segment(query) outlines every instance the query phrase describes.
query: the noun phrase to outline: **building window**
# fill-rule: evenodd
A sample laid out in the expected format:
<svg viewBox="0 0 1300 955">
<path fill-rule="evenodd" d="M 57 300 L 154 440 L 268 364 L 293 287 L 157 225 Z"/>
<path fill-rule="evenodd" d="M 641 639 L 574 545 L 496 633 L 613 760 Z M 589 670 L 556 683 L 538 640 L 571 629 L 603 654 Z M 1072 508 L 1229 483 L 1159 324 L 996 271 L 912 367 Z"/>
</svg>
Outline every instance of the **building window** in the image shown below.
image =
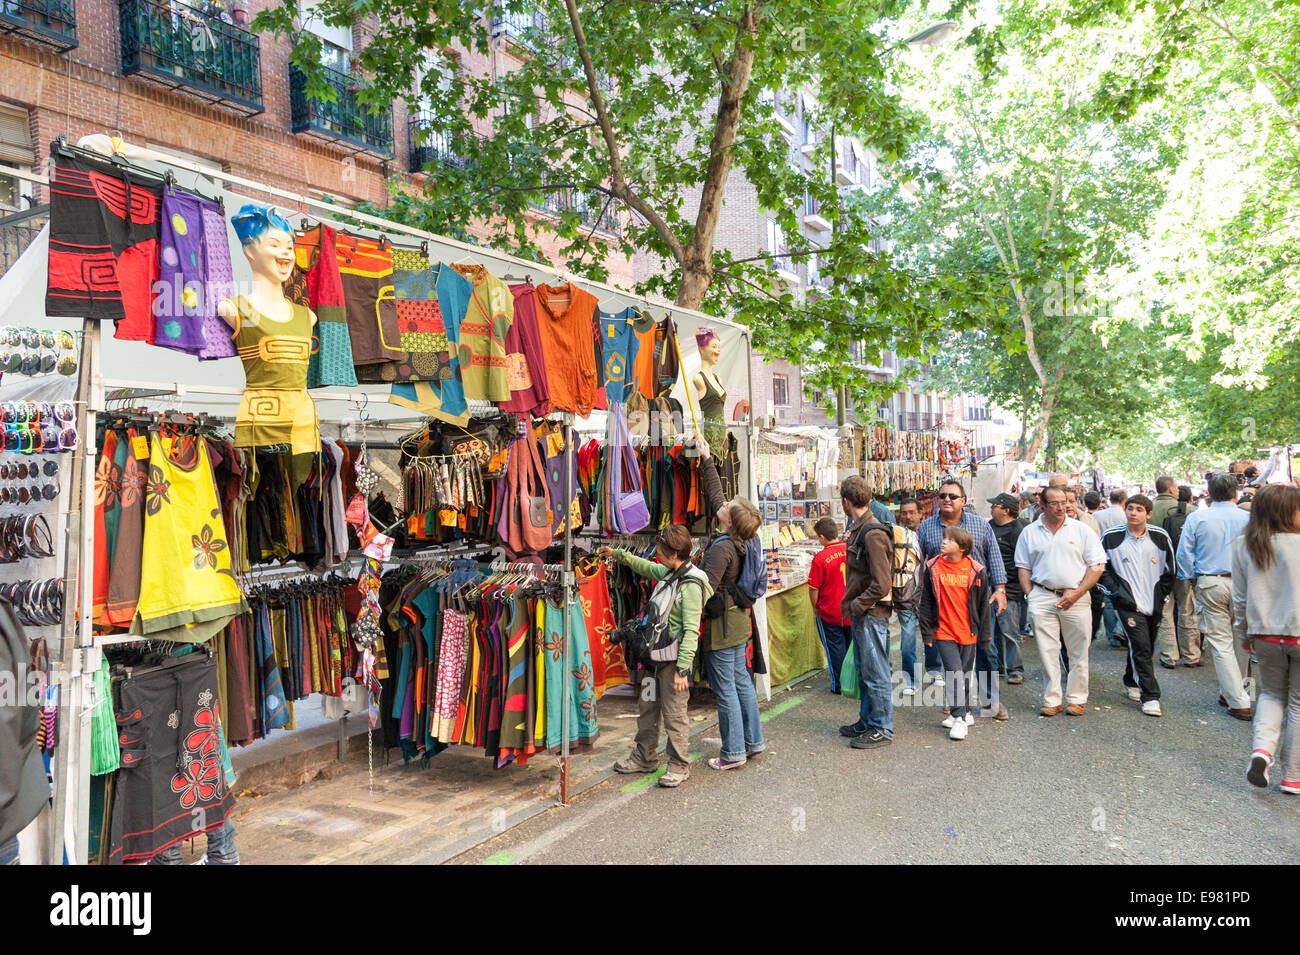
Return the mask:
<svg viewBox="0 0 1300 955">
<path fill-rule="evenodd" d="M 774 406 L 789 406 L 789 399 L 788 376 L 780 374 L 775 374 L 772 379 L 773 399 Z"/>
</svg>

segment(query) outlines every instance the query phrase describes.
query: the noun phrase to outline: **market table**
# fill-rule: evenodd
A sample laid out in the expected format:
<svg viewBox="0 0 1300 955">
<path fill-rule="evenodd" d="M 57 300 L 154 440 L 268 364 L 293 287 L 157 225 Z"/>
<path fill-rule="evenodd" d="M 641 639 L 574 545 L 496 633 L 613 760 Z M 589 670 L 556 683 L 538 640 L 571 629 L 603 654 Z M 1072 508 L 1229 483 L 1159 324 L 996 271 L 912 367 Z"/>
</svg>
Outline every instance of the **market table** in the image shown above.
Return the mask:
<svg viewBox="0 0 1300 955">
<path fill-rule="evenodd" d="M 808 584 L 804 582 L 775 592 L 769 592 L 766 598 L 766 609 L 768 644 L 768 664 L 771 686 L 779 686 L 811 671 L 826 668 L 828 663 L 817 629 L 814 609 L 810 601 Z"/>
</svg>

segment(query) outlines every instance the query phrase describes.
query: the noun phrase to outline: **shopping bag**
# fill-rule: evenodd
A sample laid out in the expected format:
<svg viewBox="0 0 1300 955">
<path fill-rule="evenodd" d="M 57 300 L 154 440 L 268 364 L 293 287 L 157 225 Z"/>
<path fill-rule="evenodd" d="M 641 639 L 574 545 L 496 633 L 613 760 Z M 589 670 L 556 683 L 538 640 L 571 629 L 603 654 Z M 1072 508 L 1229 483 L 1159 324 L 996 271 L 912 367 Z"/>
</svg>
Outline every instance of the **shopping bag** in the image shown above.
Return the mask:
<svg viewBox="0 0 1300 955">
<path fill-rule="evenodd" d="M 840 690 L 843 697 L 854 699 L 860 699 L 860 685 L 853 646 L 851 642 L 840 671 Z"/>
</svg>

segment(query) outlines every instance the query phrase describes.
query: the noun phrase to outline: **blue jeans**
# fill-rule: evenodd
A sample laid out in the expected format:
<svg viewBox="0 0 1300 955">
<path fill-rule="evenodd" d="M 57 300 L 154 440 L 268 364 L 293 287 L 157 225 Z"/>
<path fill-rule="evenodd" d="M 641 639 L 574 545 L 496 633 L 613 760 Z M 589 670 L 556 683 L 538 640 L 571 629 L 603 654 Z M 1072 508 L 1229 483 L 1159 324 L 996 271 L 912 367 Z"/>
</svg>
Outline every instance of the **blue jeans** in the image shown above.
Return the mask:
<svg viewBox="0 0 1300 955">
<path fill-rule="evenodd" d="M 0 866 L 17 865 L 19 861 L 19 845 L 16 835 L 6 842 L 0 845 Z"/>
<path fill-rule="evenodd" d="M 831 692 L 840 693 L 840 674 L 849 644 L 849 627 L 841 624 L 829 622 L 818 617 L 817 622 L 821 639 L 827 656 L 831 677 Z"/>
<path fill-rule="evenodd" d="M 869 728 L 878 728 L 886 738 L 893 738 L 893 713 L 888 619 L 868 615 L 852 618 L 851 630 L 861 692 L 860 709 L 860 721 Z"/>
<path fill-rule="evenodd" d="M 208 865 L 239 865 L 239 858 L 234 839 L 235 835 L 235 825 L 232 817 L 227 817 L 223 826 L 206 833 L 207 844 L 206 853 Z M 150 864 L 165 865 L 181 865 L 181 845 L 177 844 L 160 853 L 151 860 Z"/>
<path fill-rule="evenodd" d="M 706 668 L 710 685 L 717 699 L 720 733 L 722 741 L 721 758 L 730 761 L 744 761 L 749 754 L 761 752 L 765 747 L 761 726 L 756 692 L 746 664 L 746 644 L 735 647 L 708 651 L 705 655 Z"/>
<path fill-rule="evenodd" d="M 907 677 L 909 686 L 915 688 L 920 677 L 916 667 L 917 658 L 916 653 L 919 622 L 917 612 L 913 610 L 899 610 L 901 666 Z M 938 650 L 933 646 L 923 647 L 925 671 L 931 674 L 940 674 L 943 668 Z"/>
<path fill-rule="evenodd" d="M 1023 618 L 1023 603 L 1019 598 L 1009 599 L 1005 611 L 995 617 L 994 641 L 996 650 L 996 657 L 999 671 L 1008 675 L 1023 675 L 1024 669 L 1021 646 L 1021 630 Z"/>
</svg>

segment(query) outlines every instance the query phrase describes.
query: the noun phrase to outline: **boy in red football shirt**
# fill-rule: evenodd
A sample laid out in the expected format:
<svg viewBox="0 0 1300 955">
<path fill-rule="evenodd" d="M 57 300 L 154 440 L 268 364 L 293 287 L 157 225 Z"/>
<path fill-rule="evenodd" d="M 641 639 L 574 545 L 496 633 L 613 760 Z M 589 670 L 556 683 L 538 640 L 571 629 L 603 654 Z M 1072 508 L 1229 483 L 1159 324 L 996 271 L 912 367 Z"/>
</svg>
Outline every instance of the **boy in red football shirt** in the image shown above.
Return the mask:
<svg viewBox="0 0 1300 955">
<path fill-rule="evenodd" d="M 814 531 L 823 548 L 813 559 L 809 579 L 810 596 L 817 615 L 817 622 L 831 671 L 831 693 L 841 693 L 839 678 L 840 671 L 850 643 L 850 619 L 842 614 L 841 605 L 845 588 L 845 572 L 846 544 L 840 540 L 840 526 L 830 517 L 823 517 L 814 524 Z"/>
<path fill-rule="evenodd" d="M 992 619 L 989 604 L 990 585 L 986 568 L 969 557 L 974 538 L 967 530 L 955 526 L 946 528 L 939 555 L 928 562 L 923 577 L 919 616 L 924 641 L 927 647 L 937 645 L 947 678 L 946 694 L 951 713 L 943 722 L 953 740 L 964 740 L 975 718 L 970 705 L 975 696 L 975 655 L 977 642 L 982 645 L 990 643 Z"/>
</svg>

